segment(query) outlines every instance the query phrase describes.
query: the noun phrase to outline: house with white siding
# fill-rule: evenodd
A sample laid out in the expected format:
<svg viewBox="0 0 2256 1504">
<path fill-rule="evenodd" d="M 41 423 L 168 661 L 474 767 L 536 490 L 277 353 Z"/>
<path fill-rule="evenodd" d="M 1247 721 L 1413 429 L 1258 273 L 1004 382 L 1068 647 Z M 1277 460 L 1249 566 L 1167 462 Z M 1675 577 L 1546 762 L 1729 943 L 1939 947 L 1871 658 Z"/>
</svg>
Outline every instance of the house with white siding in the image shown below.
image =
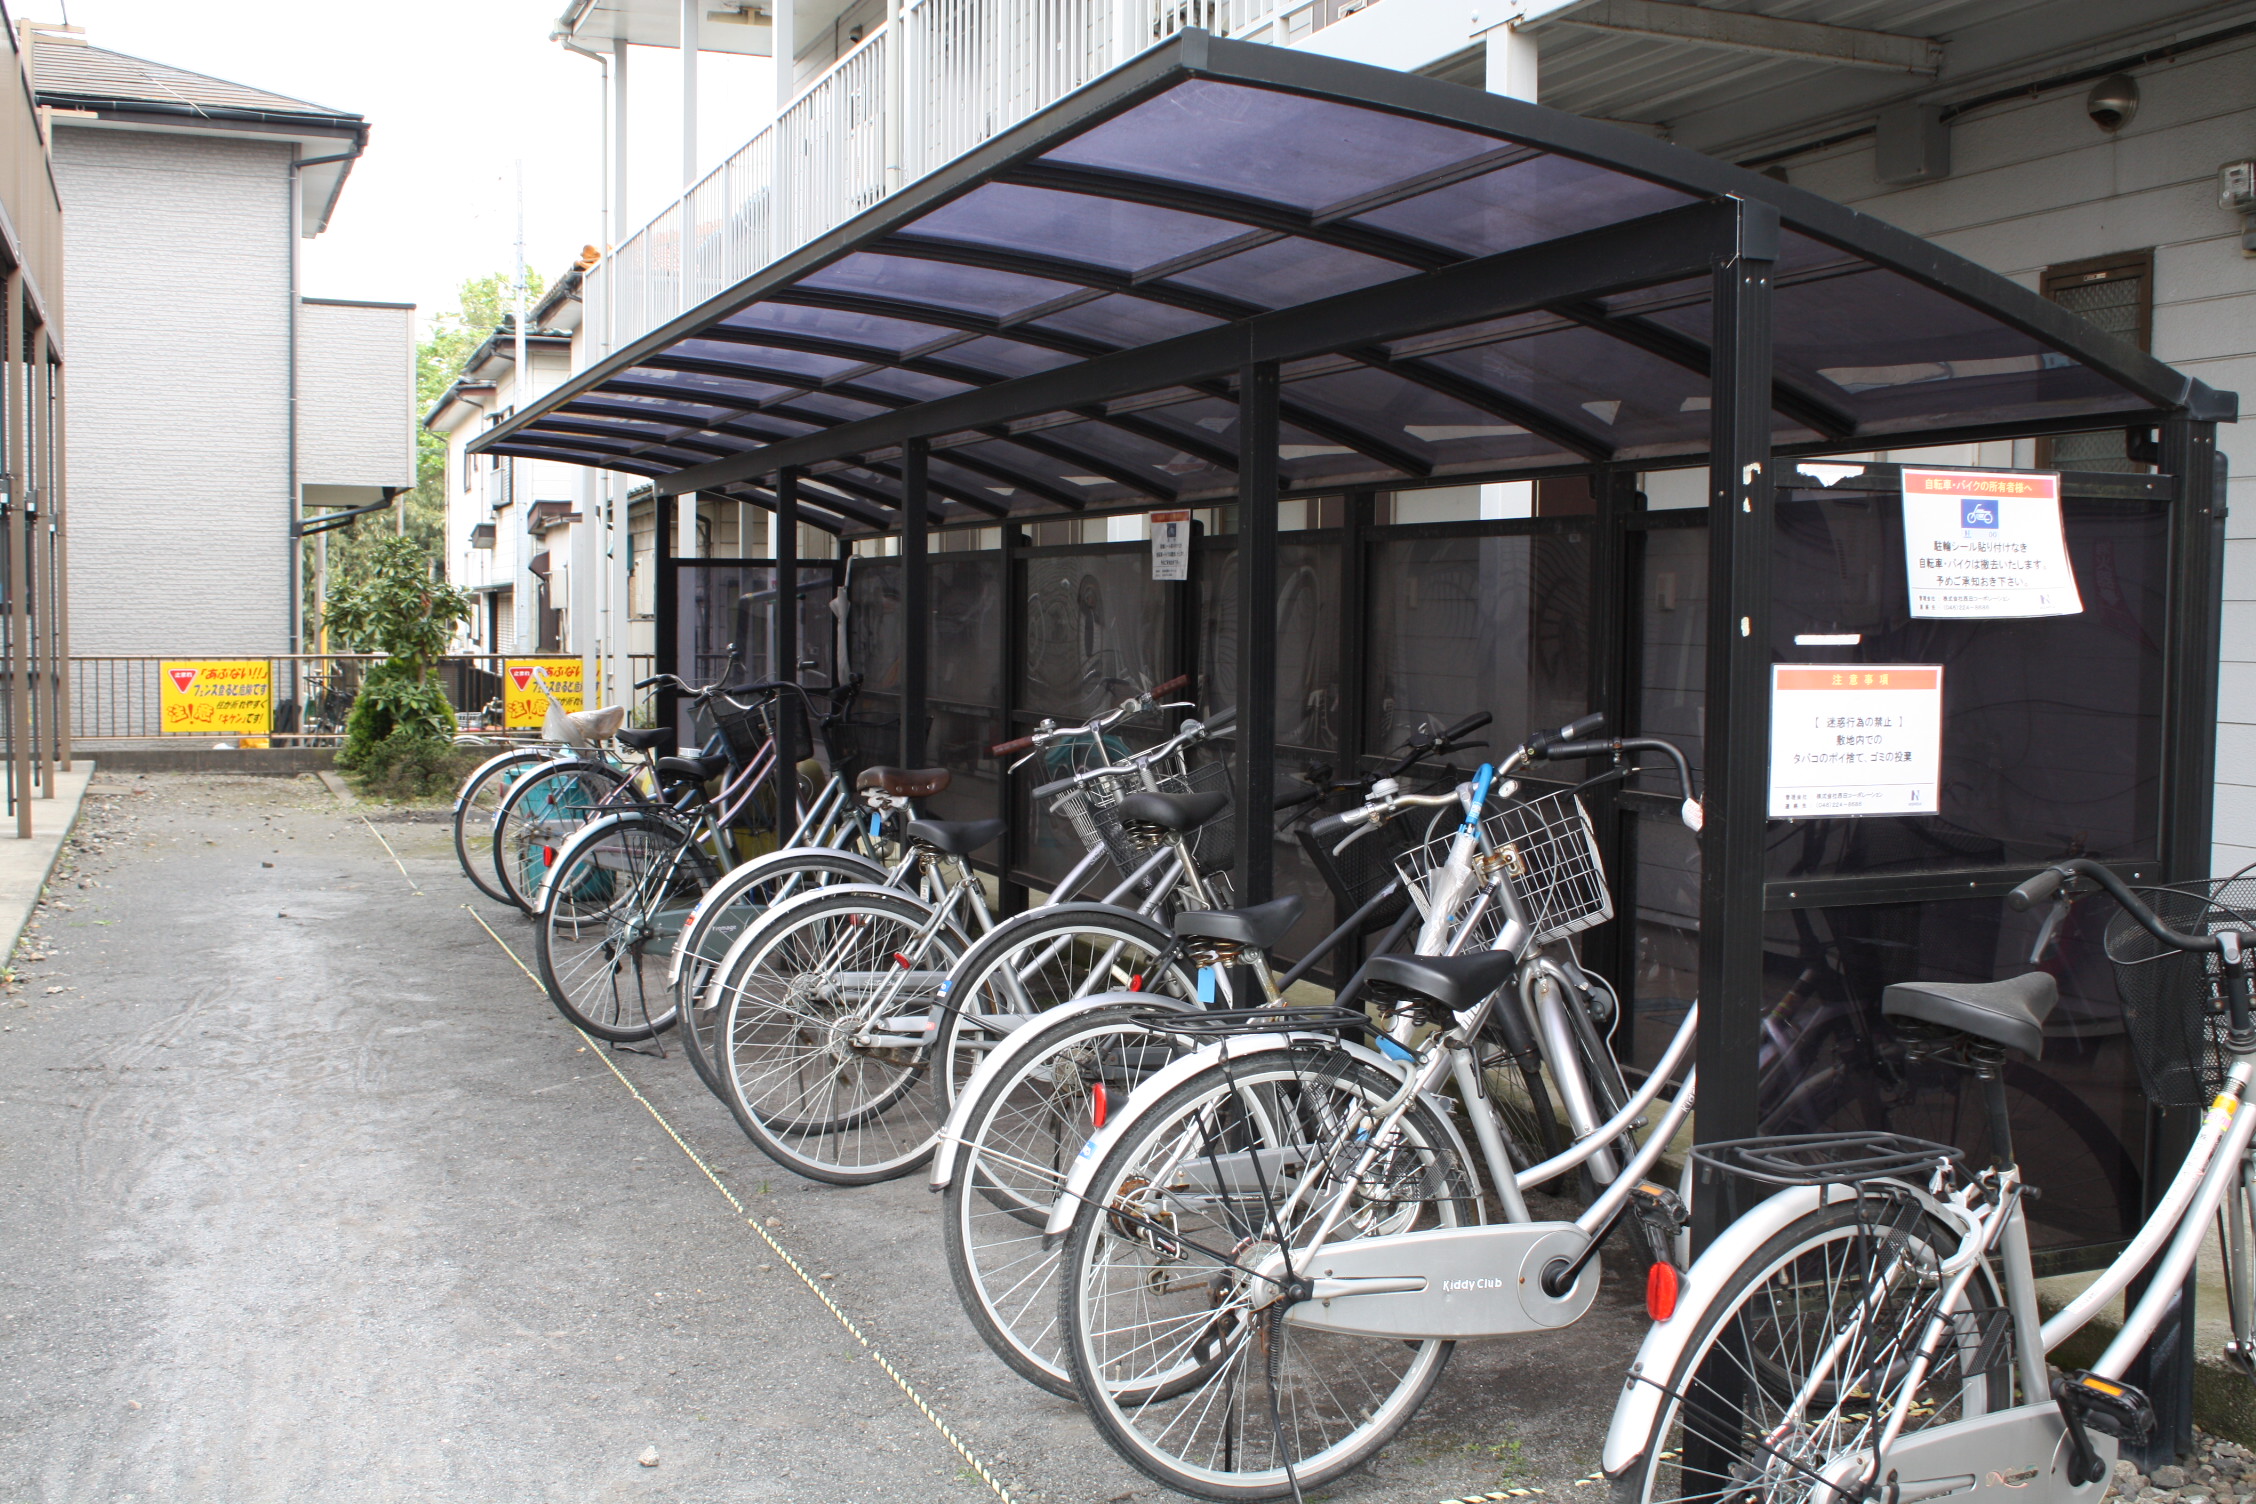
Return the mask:
<svg viewBox="0 0 2256 1504">
<path fill-rule="evenodd" d="M 363 507 L 381 510 L 413 483 L 412 309 L 302 296 L 298 246 L 324 230 L 369 130 L 362 116 L 45 34 L 34 49 L 34 92 L 54 123 L 53 172 L 65 209 L 66 290 L 85 318 L 75 325 L 69 426 L 75 555 L 69 590 L 74 653 L 196 657 L 283 654 L 302 647 L 302 540 L 310 524 Z"/>
</svg>

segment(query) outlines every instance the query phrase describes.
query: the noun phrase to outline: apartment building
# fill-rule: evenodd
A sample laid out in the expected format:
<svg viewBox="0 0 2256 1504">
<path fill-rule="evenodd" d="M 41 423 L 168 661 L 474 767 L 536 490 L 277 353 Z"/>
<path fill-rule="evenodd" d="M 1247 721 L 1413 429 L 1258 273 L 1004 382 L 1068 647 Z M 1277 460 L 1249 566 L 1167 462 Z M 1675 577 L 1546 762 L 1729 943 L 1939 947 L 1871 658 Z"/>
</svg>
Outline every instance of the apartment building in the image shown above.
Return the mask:
<svg viewBox="0 0 2256 1504">
<path fill-rule="evenodd" d="M 85 316 L 75 324 L 69 421 L 78 561 L 71 580 L 72 650 L 81 655 L 267 656 L 302 646 L 302 539 L 321 519 L 383 508 L 413 483 L 412 309 L 400 304 L 305 298 L 300 283 L 298 246 L 325 228 L 369 133 L 362 115 L 87 45 L 78 36 L 45 32 L 35 45 L 33 87 L 52 124 L 54 179 L 65 209 L 66 291 Z"/>
</svg>

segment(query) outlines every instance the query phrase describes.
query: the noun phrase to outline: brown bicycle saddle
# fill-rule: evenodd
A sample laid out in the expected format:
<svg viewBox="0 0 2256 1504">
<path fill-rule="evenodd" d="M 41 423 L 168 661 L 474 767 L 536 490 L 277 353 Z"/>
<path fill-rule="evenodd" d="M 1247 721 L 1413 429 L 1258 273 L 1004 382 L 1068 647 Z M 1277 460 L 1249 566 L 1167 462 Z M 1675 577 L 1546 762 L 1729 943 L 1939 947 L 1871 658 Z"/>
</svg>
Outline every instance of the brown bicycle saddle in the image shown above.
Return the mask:
<svg viewBox="0 0 2256 1504">
<path fill-rule="evenodd" d="M 855 784 L 857 790 L 877 790 L 894 797 L 917 799 L 933 797 L 943 792 L 950 786 L 951 774 L 946 768 L 903 769 L 887 766 L 875 766 L 863 770 L 857 777 Z"/>
</svg>

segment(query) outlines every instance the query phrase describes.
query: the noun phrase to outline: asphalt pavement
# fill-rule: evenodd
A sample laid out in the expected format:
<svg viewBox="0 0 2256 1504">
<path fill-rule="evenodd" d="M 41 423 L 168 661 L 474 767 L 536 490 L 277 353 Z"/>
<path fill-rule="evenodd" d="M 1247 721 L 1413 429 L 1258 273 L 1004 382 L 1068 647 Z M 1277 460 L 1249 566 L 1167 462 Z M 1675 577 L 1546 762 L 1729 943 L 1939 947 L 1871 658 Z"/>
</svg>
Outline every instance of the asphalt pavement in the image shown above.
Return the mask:
<svg viewBox="0 0 2256 1504">
<path fill-rule="evenodd" d="M 97 774 L 77 833 L 22 944 L 0 1014 L 0 1501 L 748 1501 L 1128 1501 L 1174 1497 L 1113 1457 L 1074 1406 L 1029 1388 L 988 1355 L 958 1311 L 940 1250 L 939 1204 L 919 1179 L 848 1190 L 799 1181 L 749 1144 L 680 1059 L 593 1048 L 559 1017 L 503 945 L 531 961 L 531 929 L 460 878 L 444 821 L 343 804 L 313 779 Z M 1617 1274 L 1583 1323 L 1553 1335 L 1462 1346 L 1431 1401 L 1372 1468 L 1310 1497 L 1361 1504 L 1423 1504 L 1519 1489 L 1596 1503 L 1604 1489 L 1585 1482 L 1643 1321 L 1640 1290 Z"/>
</svg>

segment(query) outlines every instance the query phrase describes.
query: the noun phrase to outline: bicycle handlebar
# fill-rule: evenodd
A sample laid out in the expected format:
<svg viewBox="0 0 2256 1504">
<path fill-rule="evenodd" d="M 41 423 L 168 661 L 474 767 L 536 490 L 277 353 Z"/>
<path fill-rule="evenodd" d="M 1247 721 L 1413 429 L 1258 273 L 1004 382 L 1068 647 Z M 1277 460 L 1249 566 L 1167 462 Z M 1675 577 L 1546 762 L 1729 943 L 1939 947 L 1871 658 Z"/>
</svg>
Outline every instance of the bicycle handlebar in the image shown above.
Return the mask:
<svg viewBox="0 0 2256 1504">
<path fill-rule="evenodd" d="M 1528 751 L 1535 756 L 1551 755 L 1545 750 L 1553 744 L 1578 742 L 1603 728 L 1606 718 L 1604 712 L 1592 712 L 1554 731 L 1540 730 L 1530 735 L 1526 744 Z"/>
<path fill-rule="evenodd" d="M 1154 704 L 1161 696 L 1189 685 L 1192 677 L 1184 673 L 1128 697 L 1111 710 L 1103 713 L 1081 726 L 1052 728 L 992 745 L 988 750 L 989 756 L 1002 757 L 1030 750 L 1064 737 L 1093 735 L 1131 714 Z"/>
<path fill-rule="evenodd" d="M 2080 875 L 2094 881 L 2154 938 L 2177 949 L 2190 952 L 2215 952 L 2224 949 L 2224 942 L 2217 934 L 2195 936 L 2171 929 L 2105 865 L 2086 858 L 2070 858 L 2051 865 L 2013 889 L 2007 896 L 2008 906 L 2021 913 L 2057 893 L 2069 878 Z"/>
<path fill-rule="evenodd" d="M 1138 772 L 1158 760 L 1212 735 L 1237 714 L 1233 706 L 1218 713 L 1212 721 L 1186 720 L 1174 736 L 1155 746 L 1120 762 L 1083 770 L 1032 789 L 1030 797 L 1043 798 L 1107 777 L 1118 777 Z"/>
</svg>

